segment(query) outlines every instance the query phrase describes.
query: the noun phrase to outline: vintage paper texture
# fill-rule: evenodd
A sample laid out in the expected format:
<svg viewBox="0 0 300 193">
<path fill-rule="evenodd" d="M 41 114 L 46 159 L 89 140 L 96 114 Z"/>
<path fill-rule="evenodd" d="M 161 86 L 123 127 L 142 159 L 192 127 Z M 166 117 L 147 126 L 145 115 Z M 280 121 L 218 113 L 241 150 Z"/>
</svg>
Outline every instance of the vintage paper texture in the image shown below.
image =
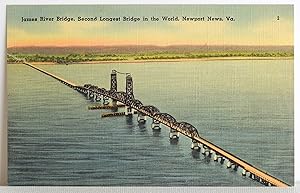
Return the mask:
<svg viewBox="0 0 300 193">
<path fill-rule="evenodd" d="M 294 127 L 293 58 L 294 54 L 293 23 L 293 6 L 289 5 L 88 5 L 47 5 L 40 6 L 12 5 L 7 7 L 7 31 L 8 111 L 8 173 L 9 185 L 57 185 L 120 186 L 292 186 L 294 182 Z"/>
</svg>

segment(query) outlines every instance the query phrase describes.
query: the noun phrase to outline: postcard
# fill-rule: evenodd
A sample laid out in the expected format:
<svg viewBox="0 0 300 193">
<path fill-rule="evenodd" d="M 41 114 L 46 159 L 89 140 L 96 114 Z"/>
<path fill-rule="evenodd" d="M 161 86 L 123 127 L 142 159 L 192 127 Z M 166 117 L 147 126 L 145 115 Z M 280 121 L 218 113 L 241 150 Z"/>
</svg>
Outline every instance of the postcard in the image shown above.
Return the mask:
<svg viewBox="0 0 300 193">
<path fill-rule="evenodd" d="M 294 5 L 228 5 L 7 5 L 7 69 L 8 115 L 8 183 L 13 186 L 158 186 L 162 187 L 219 186 L 250 186 L 283 187 L 294 186 Z"/>
</svg>

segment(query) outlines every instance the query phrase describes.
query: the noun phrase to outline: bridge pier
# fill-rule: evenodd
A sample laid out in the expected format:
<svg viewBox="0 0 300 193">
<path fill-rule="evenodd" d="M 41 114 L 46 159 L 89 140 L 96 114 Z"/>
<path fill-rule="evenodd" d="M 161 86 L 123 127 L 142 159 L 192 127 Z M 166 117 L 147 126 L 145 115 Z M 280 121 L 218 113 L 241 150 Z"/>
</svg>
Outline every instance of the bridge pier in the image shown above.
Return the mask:
<svg viewBox="0 0 300 193">
<path fill-rule="evenodd" d="M 246 169 L 243 168 L 242 171 L 242 175 L 245 176 L 246 176 L 247 172 Z"/>
<path fill-rule="evenodd" d="M 259 182 L 264 185 L 267 186 L 268 186 L 268 182 L 264 179 L 260 177 L 259 178 Z"/>
<path fill-rule="evenodd" d="M 214 151 L 210 149 L 209 151 L 209 155 L 207 156 L 211 157 L 213 155 Z"/>
<path fill-rule="evenodd" d="M 249 176 L 249 178 L 253 179 L 253 175 L 250 171 Z"/>
<path fill-rule="evenodd" d="M 192 142 L 191 149 L 194 150 L 200 151 L 200 147 L 198 142 L 196 140 L 192 140 Z"/>
<path fill-rule="evenodd" d="M 220 159 L 220 163 L 223 164 L 224 160 L 225 159 L 221 156 L 215 153 L 214 157 L 214 161 L 218 162 Z"/>
<path fill-rule="evenodd" d="M 94 97 L 93 98 L 94 102 L 96 102 L 101 101 L 101 99 L 99 95 L 95 93 L 94 92 Z"/>
<path fill-rule="evenodd" d="M 250 178 L 254 180 L 256 179 L 256 176 L 252 173 L 250 171 L 249 178 Z"/>
<path fill-rule="evenodd" d="M 152 128 L 154 130 L 161 130 L 160 123 L 158 120 L 152 119 L 151 129 Z"/>
<path fill-rule="evenodd" d="M 221 157 L 220 162 L 222 164 L 224 164 L 225 160 L 225 158 L 223 157 Z"/>
<path fill-rule="evenodd" d="M 261 183 L 266 186 L 269 186 L 269 182 L 268 182 L 265 180 L 263 178 Z"/>
<path fill-rule="evenodd" d="M 142 123 L 143 125 L 146 121 L 146 115 L 142 113 L 139 112 L 137 118 L 138 123 Z"/>
<path fill-rule="evenodd" d="M 206 148 L 203 144 L 201 150 L 202 155 L 203 154 L 205 154 L 206 150 Z"/>
<path fill-rule="evenodd" d="M 87 94 L 87 99 L 90 99 L 90 90 L 87 90 L 86 96 Z"/>
<path fill-rule="evenodd" d="M 107 96 L 103 96 L 103 105 L 108 105 L 109 103 L 109 98 Z"/>
<path fill-rule="evenodd" d="M 226 165 L 228 169 L 231 168 L 232 164 L 230 160 L 228 160 L 227 165 Z"/>
<path fill-rule="evenodd" d="M 94 92 L 90 92 L 89 95 L 88 99 L 94 99 L 95 93 Z"/>
<path fill-rule="evenodd" d="M 232 167 L 234 171 L 237 171 L 238 167 L 238 165 L 236 164 L 232 164 Z"/>
<path fill-rule="evenodd" d="M 131 107 L 125 106 L 125 115 L 128 116 L 132 116 L 133 112 L 133 109 Z"/>
<path fill-rule="evenodd" d="M 93 101 L 96 102 L 97 102 L 98 99 L 99 101 L 97 94 L 94 94 Z"/>
<path fill-rule="evenodd" d="M 201 152 L 203 155 L 211 157 L 211 150 L 207 147 L 203 145 L 202 147 L 204 148 L 201 148 Z"/>
<path fill-rule="evenodd" d="M 254 181 L 255 180 L 258 182 L 260 182 L 260 177 L 255 175 Z"/>
<path fill-rule="evenodd" d="M 218 161 L 219 157 L 217 154 L 215 154 L 213 159 L 215 160 L 213 161 Z"/>
<path fill-rule="evenodd" d="M 171 128 L 169 134 L 169 138 L 172 139 L 178 139 L 179 137 L 179 132 L 176 130 Z"/>
</svg>

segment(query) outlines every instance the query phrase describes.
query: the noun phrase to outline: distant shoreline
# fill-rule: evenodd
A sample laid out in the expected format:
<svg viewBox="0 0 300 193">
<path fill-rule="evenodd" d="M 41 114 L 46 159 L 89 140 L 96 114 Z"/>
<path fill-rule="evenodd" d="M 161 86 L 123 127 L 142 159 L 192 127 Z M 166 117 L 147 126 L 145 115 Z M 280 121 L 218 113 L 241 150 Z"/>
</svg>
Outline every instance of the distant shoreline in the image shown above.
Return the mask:
<svg viewBox="0 0 300 193">
<path fill-rule="evenodd" d="M 159 62 L 174 62 L 193 61 L 219 61 L 238 60 L 292 60 L 295 58 L 293 57 L 209 57 L 207 58 L 194 58 L 174 59 L 155 59 L 135 60 L 127 60 L 107 61 L 87 61 L 81 62 L 71 63 L 68 65 L 77 64 L 96 64 L 115 63 L 150 63 Z M 67 65 L 65 64 L 60 64 L 52 62 L 30 62 L 31 64 L 44 65 Z M 13 64 L 14 63 L 8 62 L 6 63 L 11 64 Z"/>
</svg>

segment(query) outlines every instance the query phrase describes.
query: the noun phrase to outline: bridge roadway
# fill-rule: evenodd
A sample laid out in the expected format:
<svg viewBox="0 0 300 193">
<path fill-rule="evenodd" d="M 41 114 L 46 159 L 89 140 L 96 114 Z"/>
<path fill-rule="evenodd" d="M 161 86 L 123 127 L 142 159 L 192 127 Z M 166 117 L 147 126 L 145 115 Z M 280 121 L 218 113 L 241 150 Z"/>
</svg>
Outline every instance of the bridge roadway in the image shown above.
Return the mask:
<svg viewBox="0 0 300 193">
<path fill-rule="evenodd" d="M 109 91 L 104 88 L 99 88 L 96 86 L 91 85 L 89 89 L 83 86 L 78 86 L 71 82 L 57 76 L 33 65 L 23 60 L 22 63 L 43 73 L 57 80 L 73 89 L 74 89 L 81 93 L 86 94 L 92 93 L 102 96 L 108 97 L 124 104 L 129 107 L 134 109 L 139 112 L 158 121 L 168 127 L 175 130 L 188 137 L 194 140 L 203 145 L 202 149 L 203 148 L 207 148 L 215 152 L 216 155 L 221 156 L 225 158 L 233 164 L 240 167 L 250 174 L 250 176 L 265 185 L 270 185 L 280 187 L 286 187 L 290 186 L 290 185 L 264 171 L 263 171 L 241 159 L 209 141 L 199 136 L 198 132 L 194 130 L 192 126 L 187 123 L 183 122 L 178 123 L 173 117 L 159 116 L 160 115 L 166 115 L 163 113 L 159 113 L 155 112 L 155 106 L 147 106 L 152 108 L 145 108 L 140 101 L 131 96 L 130 95 L 130 99 L 126 98 L 126 93 L 124 92 Z M 189 127 L 191 132 L 187 132 L 187 129 L 184 127 Z"/>
<path fill-rule="evenodd" d="M 23 62 L 25 65 L 30 66 L 30 67 L 35 69 L 55 79 L 68 86 L 74 89 L 76 89 L 74 88 L 78 86 L 73 83 L 69 81 L 55 75 L 46 71 L 31 64 L 26 62 Z"/>
<path fill-rule="evenodd" d="M 73 83 L 69 81 L 55 75 L 46 71 L 31 64 L 25 61 L 25 59 L 20 59 L 10 54 L 7 54 L 8 56 L 13 58 L 17 61 L 21 61 L 24 64 L 41 72 L 57 80 L 70 87 L 74 89 L 77 85 L 76 85 Z"/>
</svg>

